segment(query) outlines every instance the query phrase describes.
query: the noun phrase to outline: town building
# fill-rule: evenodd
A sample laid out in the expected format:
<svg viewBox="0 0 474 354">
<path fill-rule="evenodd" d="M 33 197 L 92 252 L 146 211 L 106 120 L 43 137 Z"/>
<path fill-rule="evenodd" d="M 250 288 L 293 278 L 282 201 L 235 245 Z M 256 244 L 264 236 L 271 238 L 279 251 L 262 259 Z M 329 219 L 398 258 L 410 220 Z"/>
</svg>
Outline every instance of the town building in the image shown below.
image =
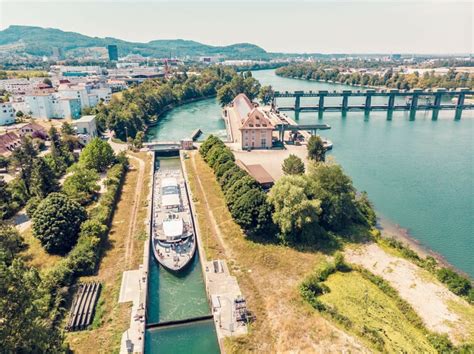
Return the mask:
<svg viewBox="0 0 474 354">
<path fill-rule="evenodd" d="M 96 115 L 86 115 L 88 116 L 83 116 L 79 119 L 72 122 L 73 127 L 74 127 L 79 138 L 82 144 L 86 144 L 93 138 L 98 136 L 96 121 Z"/>
<path fill-rule="evenodd" d="M 20 146 L 21 142 L 20 138 L 16 133 L 12 132 L 7 132 L 3 134 L 0 134 L 0 155 L 5 156 L 7 157 L 11 155 L 14 149 Z"/>
<path fill-rule="evenodd" d="M 36 123 L 32 122 L 24 124 L 22 124 L 18 125 L 18 133 L 22 139 L 25 136 L 30 136 L 34 138 L 40 138 L 44 139 L 48 136 L 47 135 L 46 129 L 42 126 Z"/>
<path fill-rule="evenodd" d="M 260 107 L 256 104 L 252 103 L 245 94 L 240 94 L 234 98 L 231 104 L 224 108 L 224 117 L 231 126 L 231 133 L 233 141 L 240 144 L 240 149 L 267 149 L 272 147 L 273 131 L 275 128 L 275 123 L 269 112 Z"/>
<path fill-rule="evenodd" d="M 15 112 L 11 102 L 5 102 L 4 103 L 0 103 L 0 126 L 11 124 L 15 123 Z"/>
<path fill-rule="evenodd" d="M 55 118 L 61 118 L 76 119 L 80 117 L 82 107 L 80 99 L 76 98 L 62 98 L 56 93 L 33 93 L 27 95 L 16 97 L 12 104 L 16 112 L 20 111 L 33 117 L 46 119 Z"/>
<path fill-rule="evenodd" d="M 111 61 L 118 61 L 118 50 L 117 45 L 109 45 L 107 46 L 109 59 Z"/>
</svg>

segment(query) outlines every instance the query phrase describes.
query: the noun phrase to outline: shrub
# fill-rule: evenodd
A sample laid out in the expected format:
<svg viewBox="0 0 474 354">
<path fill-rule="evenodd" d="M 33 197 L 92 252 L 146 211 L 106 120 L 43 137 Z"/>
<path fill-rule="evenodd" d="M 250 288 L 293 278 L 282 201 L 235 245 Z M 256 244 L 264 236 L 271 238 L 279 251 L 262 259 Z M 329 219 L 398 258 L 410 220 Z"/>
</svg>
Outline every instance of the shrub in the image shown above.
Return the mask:
<svg viewBox="0 0 474 354">
<path fill-rule="evenodd" d="M 26 213 L 29 218 L 32 219 L 35 212 L 38 206 L 42 200 L 42 198 L 38 197 L 33 197 L 32 196 L 26 205 Z"/>
<path fill-rule="evenodd" d="M 470 291 L 472 290 L 472 285 L 468 279 L 458 274 L 452 270 L 448 268 L 440 268 L 436 273 L 439 280 L 447 285 L 450 290 L 454 293 L 461 296 L 468 296 Z"/>
<path fill-rule="evenodd" d="M 224 144 L 220 139 L 213 135 L 209 135 L 207 139 L 202 143 L 199 149 L 199 151 L 202 157 L 206 159 L 207 154 L 210 149 L 216 145 L 219 145 L 224 146 Z"/>
<path fill-rule="evenodd" d="M 47 252 L 59 254 L 64 254 L 70 251 L 76 242 L 81 223 L 86 220 L 87 215 L 83 207 L 71 200 L 66 195 L 59 193 L 50 193 L 38 206 L 33 218 L 33 230 L 35 237 L 37 237 Z"/>
</svg>

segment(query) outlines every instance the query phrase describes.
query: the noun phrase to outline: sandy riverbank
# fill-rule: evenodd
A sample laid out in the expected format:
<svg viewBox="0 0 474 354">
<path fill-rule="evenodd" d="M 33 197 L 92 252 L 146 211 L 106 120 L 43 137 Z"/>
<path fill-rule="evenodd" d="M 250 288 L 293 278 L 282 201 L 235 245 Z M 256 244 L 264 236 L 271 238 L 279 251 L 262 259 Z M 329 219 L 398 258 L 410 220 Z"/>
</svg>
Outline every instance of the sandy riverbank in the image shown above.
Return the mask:
<svg viewBox="0 0 474 354">
<path fill-rule="evenodd" d="M 470 275 L 459 269 L 455 267 L 451 264 L 440 254 L 432 250 L 427 246 L 423 244 L 411 235 L 410 236 L 409 229 L 403 228 L 399 225 L 394 223 L 388 219 L 384 217 L 378 217 L 377 223 L 377 227 L 381 232 L 383 237 L 389 238 L 393 238 L 403 243 L 416 252 L 422 257 L 430 256 L 436 259 L 438 263 L 444 266 L 454 270 L 458 273 L 472 279 Z"/>
</svg>

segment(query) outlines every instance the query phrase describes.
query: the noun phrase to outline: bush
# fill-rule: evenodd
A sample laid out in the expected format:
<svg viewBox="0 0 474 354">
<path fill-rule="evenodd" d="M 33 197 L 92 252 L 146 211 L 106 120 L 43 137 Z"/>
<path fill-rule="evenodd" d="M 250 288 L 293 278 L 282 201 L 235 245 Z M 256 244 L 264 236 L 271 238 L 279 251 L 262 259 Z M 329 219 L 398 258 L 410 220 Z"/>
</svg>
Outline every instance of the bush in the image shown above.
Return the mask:
<svg viewBox="0 0 474 354">
<path fill-rule="evenodd" d="M 207 139 L 202 143 L 199 149 L 200 155 L 204 158 L 206 158 L 207 154 L 210 149 L 216 145 L 219 145 L 224 146 L 224 143 L 217 137 L 213 135 L 209 135 Z"/>
<path fill-rule="evenodd" d="M 42 198 L 38 197 L 33 197 L 32 196 L 26 205 L 26 213 L 29 218 L 32 219 L 35 212 L 38 206 L 42 200 Z"/>
<path fill-rule="evenodd" d="M 458 274 L 452 270 L 448 268 L 440 268 L 436 273 L 439 280 L 448 286 L 449 289 L 454 293 L 460 296 L 465 296 L 467 297 L 472 289 L 472 285 L 468 279 Z"/>
<path fill-rule="evenodd" d="M 66 195 L 59 193 L 50 193 L 38 206 L 33 218 L 33 232 L 47 252 L 58 254 L 64 254 L 70 251 L 76 243 L 81 223 L 86 220 L 87 216 L 86 211 L 77 203 L 69 199 Z"/>
</svg>

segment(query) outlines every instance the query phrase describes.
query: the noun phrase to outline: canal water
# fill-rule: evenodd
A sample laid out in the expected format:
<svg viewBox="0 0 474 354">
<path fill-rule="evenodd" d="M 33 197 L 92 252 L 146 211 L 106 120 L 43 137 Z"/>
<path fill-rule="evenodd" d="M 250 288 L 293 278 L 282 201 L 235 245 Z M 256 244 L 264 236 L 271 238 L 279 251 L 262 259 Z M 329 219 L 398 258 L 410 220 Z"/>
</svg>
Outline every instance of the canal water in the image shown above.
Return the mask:
<svg viewBox="0 0 474 354">
<path fill-rule="evenodd" d="M 149 263 L 149 269 L 147 315 L 147 324 L 176 320 L 181 320 L 210 314 L 200 260 L 197 251 L 193 262 L 186 269 L 179 273 L 172 273 L 161 267 L 154 258 L 152 250 L 150 250 Z M 188 353 L 204 354 L 211 353 L 219 353 L 219 346 L 213 320 L 198 322 L 146 330 L 145 339 L 145 353 L 161 353 L 165 354 Z M 180 161 L 178 157 L 156 157 L 157 163 L 161 169 L 180 169 Z"/>
<path fill-rule="evenodd" d="M 431 112 L 418 111 L 415 120 L 410 120 L 409 112 L 394 112 L 391 120 L 387 120 L 387 112 L 372 112 L 368 117 L 362 112 L 350 112 L 344 117 L 339 113 L 324 113 L 323 118 L 318 120 L 317 113 L 301 113 L 298 118 L 301 123 L 322 122 L 331 125 L 332 129 L 321 133 L 335 143 L 332 154 L 350 176 L 358 189 L 367 191 L 374 204 L 379 216 L 408 230 L 411 236 L 423 245 L 444 256 L 450 263 L 474 277 L 474 125 L 473 112 L 465 111 L 461 120 L 454 121 L 454 111 L 441 111 L 437 121 L 431 120 Z M 183 106 L 170 112 L 163 121 L 149 132 L 149 138 L 157 137 L 161 140 L 173 140 L 185 137 L 194 129 L 201 128 L 204 132 L 203 137 L 211 133 L 223 134 L 225 130 L 220 108 L 215 98 Z M 273 70 L 254 71 L 253 76 L 265 85 L 272 85 L 274 89 L 282 91 L 307 90 L 327 90 L 358 89 L 350 86 L 277 77 Z M 373 104 L 386 104 L 386 100 L 374 97 Z M 340 104 L 340 101 L 327 99 L 325 104 Z M 301 100 L 301 105 L 309 104 L 309 99 Z M 350 100 L 350 104 L 363 101 Z M 396 104 L 405 103 L 401 98 Z M 293 112 L 286 112 L 289 116 L 294 116 Z"/>
</svg>

